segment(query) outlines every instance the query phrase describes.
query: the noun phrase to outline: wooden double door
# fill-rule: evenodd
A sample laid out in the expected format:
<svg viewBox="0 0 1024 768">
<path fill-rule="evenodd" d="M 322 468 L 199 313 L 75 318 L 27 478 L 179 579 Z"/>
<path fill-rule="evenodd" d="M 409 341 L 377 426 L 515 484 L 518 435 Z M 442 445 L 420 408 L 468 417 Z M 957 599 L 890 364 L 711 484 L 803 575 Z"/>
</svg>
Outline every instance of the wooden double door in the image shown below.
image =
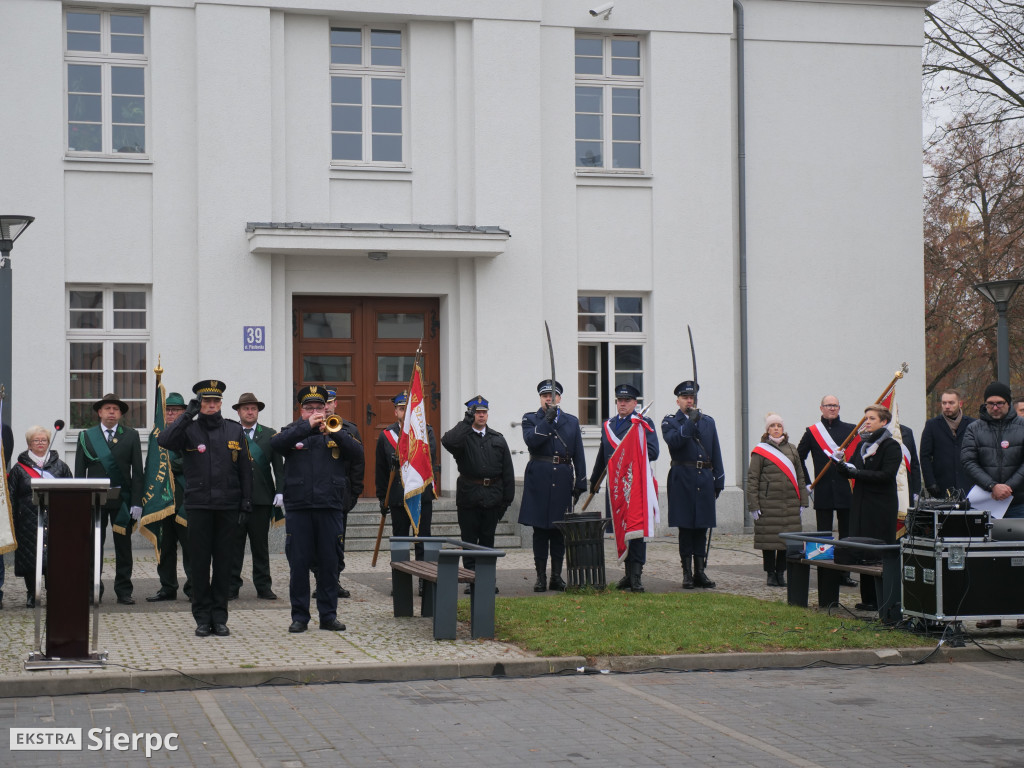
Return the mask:
<svg viewBox="0 0 1024 768">
<path fill-rule="evenodd" d="M 395 420 L 392 397 L 408 389 L 418 346 L 422 340 L 423 382 L 427 421 L 433 428 L 439 444 L 441 434 L 439 376 L 439 301 L 435 298 L 401 298 L 293 296 L 293 392 L 311 384 L 332 385 L 337 389 L 336 413 L 359 426 L 365 451 L 366 476 L 363 497 L 375 497 L 375 444 L 381 431 Z M 442 487 L 435 467 L 438 491 Z"/>
</svg>

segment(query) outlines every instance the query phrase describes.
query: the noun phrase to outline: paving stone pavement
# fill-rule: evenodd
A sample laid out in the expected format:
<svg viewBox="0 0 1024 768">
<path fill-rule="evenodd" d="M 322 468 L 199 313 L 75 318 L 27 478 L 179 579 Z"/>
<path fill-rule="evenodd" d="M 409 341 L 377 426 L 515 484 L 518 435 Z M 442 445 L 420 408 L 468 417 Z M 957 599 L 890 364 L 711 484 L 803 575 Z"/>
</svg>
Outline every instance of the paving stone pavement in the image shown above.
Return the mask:
<svg viewBox="0 0 1024 768">
<path fill-rule="evenodd" d="M 99 648 L 108 652 L 108 666 L 98 670 L 25 671 L 23 664 L 34 645 L 34 612 L 24 608 L 24 586 L 8 566 L 3 610 L 0 614 L 0 690 L 12 695 L 110 690 L 116 688 L 170 689 L 195 686 L 204 680 L 223 685 L 258 684 L 267 680 L 380 679 L 384 667 L 393 680 L 498 673 L 519 663 L 518 671 L 548 671 L 552 663 L 506 643 L 470 639 L 468 625 L 460 624 L 455 641 L 434 641 L 429 617 L 393 618 L 387 553 L 373 569 L 369 552 L 349 553 L 342 580 L 353 596 L 339 602 L 339 617 L 348 627 L 344 633 L 317 630 L 315 615 L 306 634 L 289 635 L 288 565 L 283 555 L 271 555 L 271 570 L 278 601 L 258 600 L 248 578 L 237 601 L 229 603 L 231 637 L 196 639 L 189 604 L 180 592 L 176 602 L 147 603 L 144 598 L 159 589 L 152 549 L 135 551 L 134 586 L 137 604 L 123 607 L 112 600 L 113 557 L 104 561 L 104 578 L 109 589 L 101 611 Z M 708 571 L 721 591 L 777 601 L 786 600 L 786 590 L 766 586 L 759 553 L 753 549 L 751 535 L 715 536 Z M 643 581 L 650 592 L 682 591 L 676 538 L 668 537 L 651 542 Z M 498 581 L 502 597 L 533 595 L 532 552 L 511 549 L 499 562 Z M 621 567 L 615 564 L 614 541 L 606 541 L 607 579 L 612 583 L 622 575 Z M 1011 644 L 1019 644 L 1024 634 L 1008 628 L 985 633 Z M 855 589 L 842 589 L 841 605 L 852 614 L 860 592 Z M 557 662 L 571 669 L 580 659 Z M 812 583 L 811 604 L 817 602 Z"/>
</svg>

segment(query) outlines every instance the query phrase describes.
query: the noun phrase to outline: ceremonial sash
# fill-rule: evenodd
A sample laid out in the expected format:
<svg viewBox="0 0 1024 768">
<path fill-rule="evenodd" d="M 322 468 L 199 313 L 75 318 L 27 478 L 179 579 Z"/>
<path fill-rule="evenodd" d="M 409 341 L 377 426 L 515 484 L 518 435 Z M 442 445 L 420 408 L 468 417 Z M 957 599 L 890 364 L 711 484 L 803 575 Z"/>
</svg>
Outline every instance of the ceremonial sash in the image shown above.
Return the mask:
<svg viewBox="0 0 1024 768">
<path fill-rule="evenodd" d="M 783 474 L 790 480 L 799 501 L 801 495 L 799 484 L 795 467 L 792 461 L 778 449 L 769 443 L 762 442 L 755 446 L 752 453 L 760 456 L 770 461 L 783 472 Z"/>
<path fill-rule="evenodd" d="M 105 436 L 99 424 L 80 434 L 80 441 L 87 458 L 94 458 L 102 464 L 112 485 L 120 488 L 120 497 L 121 505 L 112 527 L 115 532 L 125 535 L 129 534 L 134 524 L 129 511 L 131 490 L 124 478 L 111 452 Z M 95 457 L 91 457 L 85 445 L 84 435 L 89 435 L 89 442 L 96 453 Z M 118 432 L 115 427 L 115 437 Z"/>
<path fill-rule="evenodd" d="M 611 419 L 605 421 L 604 426 L 604 432 L 613 448 L 617 448 L 623 438 L 617 437 L 610 427 Z"/>
<path fill-rule="evenodd" d="M 823 423 L 819 422 L 809 426 L 810 432 L 821 450 L 826 454 L 826 457 L 830 457 L 841 448 L 824 427 Z M 859 438 L 852 441 L 846 448 L 844 454 L 847 461 L 852 456 L 859 439 Z"/>
<path fill-rule="evenodd" d="M 900 442 L 900 445 L 903 455 L 904 464 L 909 475 L 911 471 L 911 456 L 908 448 Z"/>
<path fill-rule="evenodd" d="M 384 433 L 388 441 L 395 450 L 399 449 L 398 448 L 398 436 L 396 432 L 392 429 L 386 429 Z"/>
</svg>

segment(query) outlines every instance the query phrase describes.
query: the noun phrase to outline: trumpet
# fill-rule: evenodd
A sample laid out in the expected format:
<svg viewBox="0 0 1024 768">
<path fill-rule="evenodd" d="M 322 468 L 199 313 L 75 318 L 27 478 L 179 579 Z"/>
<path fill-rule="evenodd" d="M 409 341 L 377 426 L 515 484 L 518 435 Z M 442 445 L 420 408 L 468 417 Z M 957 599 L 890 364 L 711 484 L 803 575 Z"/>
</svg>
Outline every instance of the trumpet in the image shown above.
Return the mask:
<svg viewBox="0 0 1024 768">
<path fill-rule="evenodd" d="M 342 421 L 339 416 L 332 414 L 325 419 L 321 424 L 321 432 L 332 434 L 342 430 Z"/>
</svg>

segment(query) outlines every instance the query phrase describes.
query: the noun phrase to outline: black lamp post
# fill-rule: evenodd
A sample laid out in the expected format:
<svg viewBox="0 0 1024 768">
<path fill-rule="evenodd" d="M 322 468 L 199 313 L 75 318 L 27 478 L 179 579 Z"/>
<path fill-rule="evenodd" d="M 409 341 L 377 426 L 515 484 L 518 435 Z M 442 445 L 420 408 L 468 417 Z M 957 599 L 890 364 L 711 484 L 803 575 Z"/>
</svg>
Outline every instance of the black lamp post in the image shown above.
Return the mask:
<svg viewBox="0 0 1024 768">
<path fill-rule="evenodd" d="M 1009 386 L 1009 346 L 1007 316 L 1008 303 L 1019 287 L 1024 284 L 1024 280 L 1018 279 L 1009 279 L 978 284 L 972 286 L 984 297 L 995 305 L 997 312 L 997 360 L 998 380 Z"/>
<path fill-rule="evenodd" d="M 17 215 L 0 215 L 0 386 L 6 387 L 8 398 L 8 407 L 4 416 L 4 422 L 11 424 L 12 380 L 12 336 L 13 332 L 12 317 L 12 269 L 10 256 L 14 242 L 29 225 L 34 221 L 34 217 Z"/>
</svg>

